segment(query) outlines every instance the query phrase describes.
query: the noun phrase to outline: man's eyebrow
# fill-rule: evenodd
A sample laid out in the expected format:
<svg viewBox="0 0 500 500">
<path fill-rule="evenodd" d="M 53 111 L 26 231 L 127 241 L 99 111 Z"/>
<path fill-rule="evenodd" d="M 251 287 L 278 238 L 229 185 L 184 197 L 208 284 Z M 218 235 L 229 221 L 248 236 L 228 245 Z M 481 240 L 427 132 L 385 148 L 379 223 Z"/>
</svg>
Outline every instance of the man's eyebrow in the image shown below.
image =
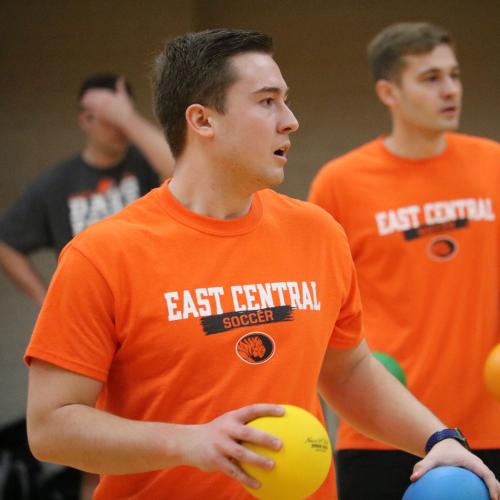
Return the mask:
<svg viewBox="0 0 500 500">
<path fill-rule="evenodd" d="M 283 91 L 286 97 L 287 96 L 289 92 L 290 89 L 288 87 L 284 88 L 272 86 L 265 86 L 267 87 L 262 87 L 253 92 L 254 94 L 263 93 L 268 93 L 281 94 Z"/>
<path fill-rule="evenodd" d="M 443 71 L 447 71 L 448 69 L 449 68 L 434 67 L 430 67 L 425 69 L 424 69 L 418 74 L 423 75 L 433 73 L 439 73 Z M 460 67 L 459 65 L 455 65 L 449 69 L 452 71 L 460 71 Z"/>
</svg>

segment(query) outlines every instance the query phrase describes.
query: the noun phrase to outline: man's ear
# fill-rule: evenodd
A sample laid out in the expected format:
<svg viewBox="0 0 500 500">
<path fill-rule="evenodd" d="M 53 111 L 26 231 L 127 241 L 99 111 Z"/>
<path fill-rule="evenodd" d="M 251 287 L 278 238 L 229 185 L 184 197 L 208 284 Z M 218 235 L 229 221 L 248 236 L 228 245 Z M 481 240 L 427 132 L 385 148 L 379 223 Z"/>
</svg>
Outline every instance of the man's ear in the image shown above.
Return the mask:
<svg viewBox="0 0 500 500">
<path fill-rule="evenodd" d="M 375 91 L 378 97 L 383 104 L 392 109 L 398 102 L 397 95 L 397 87 L 395 83 L 389 80 L 380 79 L 376 82 L 375 87 Z"/>
<path fill-rule="evenodd" d="M 212 138 L 214 134 L 212 115 L 211 109 L 199 104 L 191 104 L 186 110 L 185 115 L 188 126 L 193 132 L 204 138 Z"/>
<path fill-rule="evenodd" d="M 80 128 L 81 129 L 85 132 L 87 132 L 92 123 L 94 119 L 94 116 L 89 110 L 83 109 L 79 111 L 78 118 L 78 124 Z"/>
</svg>

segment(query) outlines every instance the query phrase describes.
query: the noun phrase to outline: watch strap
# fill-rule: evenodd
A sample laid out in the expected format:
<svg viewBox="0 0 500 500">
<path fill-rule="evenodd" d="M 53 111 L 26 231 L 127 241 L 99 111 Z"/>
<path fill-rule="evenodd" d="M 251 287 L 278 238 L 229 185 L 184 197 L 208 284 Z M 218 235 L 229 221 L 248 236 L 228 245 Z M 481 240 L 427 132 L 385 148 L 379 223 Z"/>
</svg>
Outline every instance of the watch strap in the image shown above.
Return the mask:
<svg viewBox="0 0 500 500">
<path fill-rule="evenodd" d="M 431 435 L 427 441 L 425 448 L 425 452 L 427 453 L 431 450 L 434 445 L 443 440 L 451 438 L 457 440 L 461 444 L 467 449 L 471 449 L 470 448 L 465 437 L 462 433 L 458 428 L 448 428 L 436 432 Z"/>
</svg>

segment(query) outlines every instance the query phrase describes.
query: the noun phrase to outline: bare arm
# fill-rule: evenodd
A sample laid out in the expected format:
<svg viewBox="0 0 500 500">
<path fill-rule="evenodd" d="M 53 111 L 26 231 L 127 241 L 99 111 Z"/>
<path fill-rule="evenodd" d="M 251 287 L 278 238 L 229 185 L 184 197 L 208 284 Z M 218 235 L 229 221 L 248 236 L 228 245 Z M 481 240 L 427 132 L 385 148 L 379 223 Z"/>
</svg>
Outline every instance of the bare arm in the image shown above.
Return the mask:
<svg viewBox="0 0 500 500">
<path fill-rule="evenodd" d="M 7 275 L 17 287 L 31 299 L 39 305 L 43 302 L 47 289 L 41 278 L 33 267 L 29 259 L 24 255 L 0 240 L 0 265 L 4 270 Z"/>
<path fill-rule="evenodd" d="M 130 141 L 136 145 L 142 152 L 158 175 L 163 180 L 171 176 L 173 172 L 174 161 L 170 149 L 162 132 L 156 127 L 137 112 L 135 112 L 123 123 L 122 129 L 128 137 Z"/>
<path fill-rule="evenodd" d="M 320 377 L 320 391 L 329 404 L 344 418 L 366 435 L 385 442 L 419 456 L 423 456 L 426 440 L 434 432 L 447 427 L 413 397 L 371 354 L 364 341 L 355 349 L 328 349 Z"/>
<path fill-rule="evenodd" d="M 145 422 L 122 418 L 94 408 L 102 383 L 95 380 L 34 359 L 30 371 L 28 401 L 28 435 L 32 452 L 40 460 L 68 465 L 85 471 L 104 474 L 124 474 L 144 472 L 181 465 L 190 465 L 206 471 L 219 470 L 251 487 L 258 487 L 258 483 L 243 472 L 234 461 L 247 462 L 265 468 L 272 468 L 273 463 L 243 447 L 240 443 L 244 441 L 251 442 L 277 450 L 281 445 L 280 441 L 243 424 L 262 415 L 283 415 L 283 409 L 276 405 L 262 404 L 248 406 L 225 414 L 207 424 L 199 425 L 181 425 L 159 422 Z"/>
<path fill-rule="evenodd" d="M 443 423 L 424 406 L 372 356 L 364 341 L 356 349 L 328 349 L 326 354 L 319 381 L 320 392 L 327 402 L 344 418 L 366 435 L 422 457 L 424 453 L 425 443 L 431 434 L 446 427 Z M 479 458 L 469 452 L 453 439 L 447 439 L 435 445 L 426 457 L 416 465 L 412 479 L 415 480 L 431 468 L 440 465 L 454 465 L 466 467 L 482 477 L 488 486 L 492 498 L 497 500 L 500 493 L 500 486 L 493 474 L 482 462 Z"/>
<path fill-rule="evenodd" d="M 173 171 L 174 160 L 162 131 L 143 117 L 136 109 L 126 91 L 124 79 L 120 78 L 117 83 L 115 92 L 107 89 L 91 89 L 84 94 L 81 105 L 88 109 L 101 119 L 108 122 L 122 130 L 129 140 L 139 148 L 159 176 L 163 179 L 170 177 Z"/>
</svg>

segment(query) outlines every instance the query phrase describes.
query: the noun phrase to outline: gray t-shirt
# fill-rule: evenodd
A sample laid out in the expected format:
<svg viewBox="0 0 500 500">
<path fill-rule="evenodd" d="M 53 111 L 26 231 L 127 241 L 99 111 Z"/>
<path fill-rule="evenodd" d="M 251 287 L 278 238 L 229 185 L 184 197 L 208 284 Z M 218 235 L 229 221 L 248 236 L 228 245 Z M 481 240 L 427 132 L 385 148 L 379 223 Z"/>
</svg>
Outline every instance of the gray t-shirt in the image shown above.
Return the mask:
<svg viewBox="0 0 500 500">
<path fill-rule="evenodd" d="M 124 160 L 116 166 L 109 169 L 97 169 L 87 164 L 80 155 L 71 158 L 52 168 L 34 180 L 25 190 L 16 203 L 7 210 L 0 219 L 0 239 L 20 252 L 27 254 L 42 248 L 53 248 L 58 253 L 77 234 L 90 225 L 118 211 L 159 184 L 159 178 L 145 159 L 136 148 L 130 147 Z"/>
</svg>

